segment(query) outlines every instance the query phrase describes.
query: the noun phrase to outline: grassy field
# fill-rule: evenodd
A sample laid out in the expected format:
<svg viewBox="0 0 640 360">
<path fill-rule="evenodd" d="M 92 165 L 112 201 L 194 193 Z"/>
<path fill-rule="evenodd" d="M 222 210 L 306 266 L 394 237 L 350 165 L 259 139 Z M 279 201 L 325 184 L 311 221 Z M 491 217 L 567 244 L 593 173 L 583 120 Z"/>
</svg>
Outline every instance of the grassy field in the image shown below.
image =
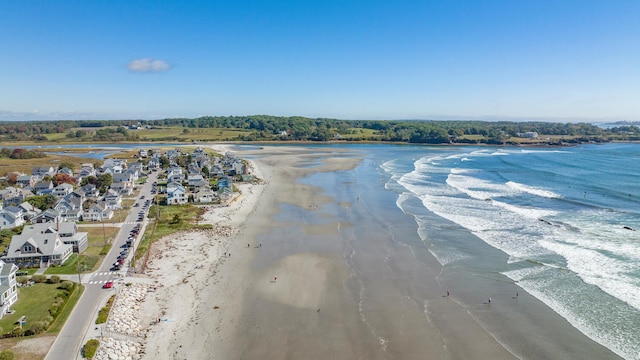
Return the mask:
<svg viewBox="0 0 640 360">
<path fill-rule="evenodd" d="M 146 141 L 165 141 L 169 140 L 178 141 L 190 141 L 194 140 L 199 141 L 227 141 L 236 140 L 239 135 L 250 135 L 251 131 L 244 131 L 240 129 L 205 128 L 194 128 L 172 127 L 162 127 L 160 128 L 135 130 L 131 132 L 140 136 L 141 140 Z M 189 132 L 185 133 L 185 128 Z"/>
<path fill-rule="evenodd" d="M 378 131 L 371 129 L 351 128 L 349 132 L 354 132 L 349 134 L 344 134 L 340 133 L 341 138 L 346 140 L 355 139 L 380 139 L 382 136 L 376 133 Z"/>
<path fill-rule="evenodd" d="M 88 232 L 88 240 L 89 244 L 87 248 L 83 253 L 83 255 L 92 256 L 100 256 L 103 251 L 105 247 L 111 244 L 115 238 L 120 228 L 116 227 L 106 226 L 105 225 L 103 233 L 103 227 L 82 227 L 78 230 L 85 232 Z"/>
<path fill-rule="evenodd" d="M 44 158 L 26 159 L 20 159 L 0 158 L 0 176 L 10 172 L 17 171 L 22 173 L 31 174 L 33 166 L 57 166 L 58 163 L 63 162 L 68 162 L 74 164 L 77 169 L 79 169 L 82 163 L 94 163 L 95 159 L 85 158 L 69 155 L 48 155 Z"/>
<path fill-rule="evenodd" d="M 171 206 L 160 206 L 160 218 L 147 228 L 146 232 L 135 253 L 135 260 L 140 259 L 147 251 L 152 243 L 165 236 L 180 231 L 192 229 L 196 226 L 197 221 L 205 210 L 191 205 L 173 205 Z M 157 210 L 157 205 L 152 205 L 149 212 L 149 217 L 155 217 Z"/>
</svg>

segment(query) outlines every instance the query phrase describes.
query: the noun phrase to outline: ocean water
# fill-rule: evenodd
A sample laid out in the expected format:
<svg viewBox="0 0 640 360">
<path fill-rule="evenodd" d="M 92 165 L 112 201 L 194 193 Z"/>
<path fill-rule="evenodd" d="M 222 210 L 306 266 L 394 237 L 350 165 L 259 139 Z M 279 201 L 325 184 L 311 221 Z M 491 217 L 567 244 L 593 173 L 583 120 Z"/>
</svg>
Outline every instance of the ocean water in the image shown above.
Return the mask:
<svg viewBox="0 0 640 360">
<path fill-rule="evenodd" d="M 480 147 L 365 146 L 358 148 L 366 153 L 366 161 L 376 164 L 385 188 L 397 195 L 396 204 L 404 213 L 414 217 L 418 225 L 418 233 L 429 250 L 445 269 L 479 264 L 485 260 L 469 250 L 470 243 L 454 241 L 455 236 L 446 236 L 460 230 L 471 233 L 477 239 L 506 254 L 505 261 L 495 265 L 495 258 L 487 259 L 483 267 L 494 268 L 518 286 L 547 305 L 581 332 L 626 359 L 640 359 L 640 236 L 640 144 L 607 144 L 564 148 L 535 149 Z M 434 229 L 433 214 L 453 225 Z"/>
</svg>

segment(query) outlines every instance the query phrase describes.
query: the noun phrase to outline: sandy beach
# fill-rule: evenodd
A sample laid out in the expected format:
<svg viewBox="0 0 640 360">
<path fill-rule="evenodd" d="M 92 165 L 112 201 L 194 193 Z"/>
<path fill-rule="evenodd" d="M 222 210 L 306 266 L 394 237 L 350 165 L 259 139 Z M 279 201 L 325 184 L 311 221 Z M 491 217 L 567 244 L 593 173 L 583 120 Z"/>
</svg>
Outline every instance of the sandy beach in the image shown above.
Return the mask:
<svg viewBox="0 0 640 360">
<path fill-rule="evenodd" d="M 300 252 L 288 249 L 296 244 L 261 244 L 258 239 L 260 234 L 273 230 L 273 219 L 279 212 L 278 203 L 289 204 L 305 211 L 317 209 L 332 201 L 331 197 L 294 180 L 316 172 L 327 172 L 353 169 L 361 160 L 352 154 L 336 152 L 330 157 L 311 149 L 279 147 L 268 152 L 256 150 L 260 157 L 252 162 L 252 173 L 265 181 L 256 185 L 240 185 L 241 195 L 227 207 L 209 209 L 203 221 L 214 225 L 214 230 L 184 233 L 164 239 L 153 246 L 151 256 L 144 274 L 152 283 L 138 313 L 139 323 L 148 325 L 144 343 L 144 359 L 187 359 L 292 358 L 322 359 L 331 358 L 424 358 L 427 353 L 432 359 L 477 358 L 510 359 L 514 357 L 477 324 L 469 315 L 446 297 L 435 280 L 437 273 L 428 274 L 432 279 L 428 311 L 446 319 L 446 329 L 438 328 L 423 313 L 423 304 L 396 304 L 388 309 L 389 334 L 376 334 L 361 316 L 351 296 L 349 282 L 354 280 L 351 271 L 341 258 L 325 250 L 306 249 Z M 305 224 L 302 229 L 307 236 L 332 237 L 341 226 L 352 226 L 335 218 L 323 224 Z M 414 311 L 423 316 L 411 318 L 404 317 Z M 394 316 L 403 316 L 403 321 L 393 321 Z"/>
<path fill-rule="evenodd" d="M 437 281 L 441 267 L 419 241 L 405 243 L 394 240 L 381 219 L 370 218 L 355 209 L 376 206 L 361 203 L 358 195 L 350 201 L 340 201 L 302 180 L 319 173 L 332 173 L 354 169 L 362 160 L 358 153 L 345 150 L 279 146 L 242 151 L 238 156 L 250 159 L 253 174 L 263 180 L 258 184 L 239 184 L 240 195 L 227 207 L 208 209 L 204 221 L 214 226 L 213 230 L 182 233 L 164 239 L 153 245 L 146 270 L 137 276 L 149 287 L 136 315 L 144 331 L 142 359 L 486 359 L 519 359 L 478 322 L 471 311 Z M 553 351 L 534 351 L 527 358 L 553 358 Z M 411 236 L 415 237 L 415 225 L 393 224 Z M 491 311 L 490 305 L 480 303 L 475 311 Z M 215 145 L 216 151 L 225 152 L 232 148 Z M 584 340 L 579 333 L 567 338 Z"/>
</svg>

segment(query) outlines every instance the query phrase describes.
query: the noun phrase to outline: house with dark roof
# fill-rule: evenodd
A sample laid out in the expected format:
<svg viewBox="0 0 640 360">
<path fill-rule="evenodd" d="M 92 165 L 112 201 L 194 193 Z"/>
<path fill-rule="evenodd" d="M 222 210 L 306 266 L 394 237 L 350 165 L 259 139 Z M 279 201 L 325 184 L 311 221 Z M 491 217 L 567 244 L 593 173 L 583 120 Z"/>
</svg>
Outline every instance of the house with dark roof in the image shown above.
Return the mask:
<svg viewBox="0 0 640 360">
<path fill-rule="evenodd" d="M 36 167 L 32 167 L 32 175 L 39 177 L 41 179 L 45 177 L 46 176 L 52 176 L 55 174 L 55 170 L 53 167 L 49 166 L 34 166 Z"/>
<path fill-rule="evenodd" d="M 94 184 L 87 184 L 83 186 L 80 188 L 84 191 L 85 197 L 90 198 L 95 198 L 99 196 L 99 191 Z"/>
<path fill-rule="evenodd" d="M 31 188 L 35 185 L 37 181 L 35 176 L 31 175 L 19 175 L 17 179 L 16 183 L 24 188 L 25 187 L 31 187 Z"/>
<path fill-rule="evenodd" d="M 34 223 L 42 223 L 55 222 L 59 222 L 63 221 L 61 216 L 60 211 L 59 211 L 55 209 L 48 209 L 32 218 L 31 222 Z"/>
<path fill-rule="evenodd" d="M 36 184 L 34 188 L 34 189 L 37 195 L 43 195 L 52 193 L 53 189 L 53 183 L 50 181 L 41 181 L 37 183 Z"/>
</svg>

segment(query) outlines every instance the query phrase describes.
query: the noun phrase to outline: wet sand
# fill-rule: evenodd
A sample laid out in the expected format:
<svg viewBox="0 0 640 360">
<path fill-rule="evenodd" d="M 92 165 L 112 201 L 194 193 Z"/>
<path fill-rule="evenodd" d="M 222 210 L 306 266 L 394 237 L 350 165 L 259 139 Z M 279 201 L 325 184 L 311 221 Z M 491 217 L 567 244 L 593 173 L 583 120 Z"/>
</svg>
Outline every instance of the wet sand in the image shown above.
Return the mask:
<svg viewBox="0 0 640 360">
<path fill-rule="evenodd" d="M 350 189 L 349 175 L 324 179 L 336 192 L 335 196 L 299 179 L 319 173 L 344 174 L 357 167 L 362 160 L 358 154 L 332 148 L 278 147 L 239 152 L 240 157 L 251 157 L 256 175 L 267 180 L 266 184 L 244 188 L 242 197 L 229 208 L 212 210 L 205 221 L 232 229 L 227 235 L 187 234 L 180 238 L 169 239 L 157 249 L 162 254 L 192 242 L 195 253 L 183 249 L 179 256 L 156 256 L 150 265 L 165 284 L 144 302 L 141 311 L 149 318 L 162 317 L 168 320 L 150 327 L 145 347 L 145 359 L 478 359 L 554 358 L 556 344 L 549 345 L 552 350 L 535 350 L 547 340 L 536 339 L 519 347 L 515 356 L 481 324 L 491 324 L 491 306 L 480 301 L 471 309 L 466 293 L 448 295 L 439 278 L 442 268 L 417 236 L 415 221 L 398 215 L 398 208 L 381 209 L 381 203 L 367 203 Z M 558 316 L 538 304 L 552 323 L 572 331 Z M 575 330 L 567 340 L 590 342 Z M 477 313 L 490 319 L 486 322 L 478 321 Z M 526 338 L 526 330 L 518 339 Z"/>
</svg>

